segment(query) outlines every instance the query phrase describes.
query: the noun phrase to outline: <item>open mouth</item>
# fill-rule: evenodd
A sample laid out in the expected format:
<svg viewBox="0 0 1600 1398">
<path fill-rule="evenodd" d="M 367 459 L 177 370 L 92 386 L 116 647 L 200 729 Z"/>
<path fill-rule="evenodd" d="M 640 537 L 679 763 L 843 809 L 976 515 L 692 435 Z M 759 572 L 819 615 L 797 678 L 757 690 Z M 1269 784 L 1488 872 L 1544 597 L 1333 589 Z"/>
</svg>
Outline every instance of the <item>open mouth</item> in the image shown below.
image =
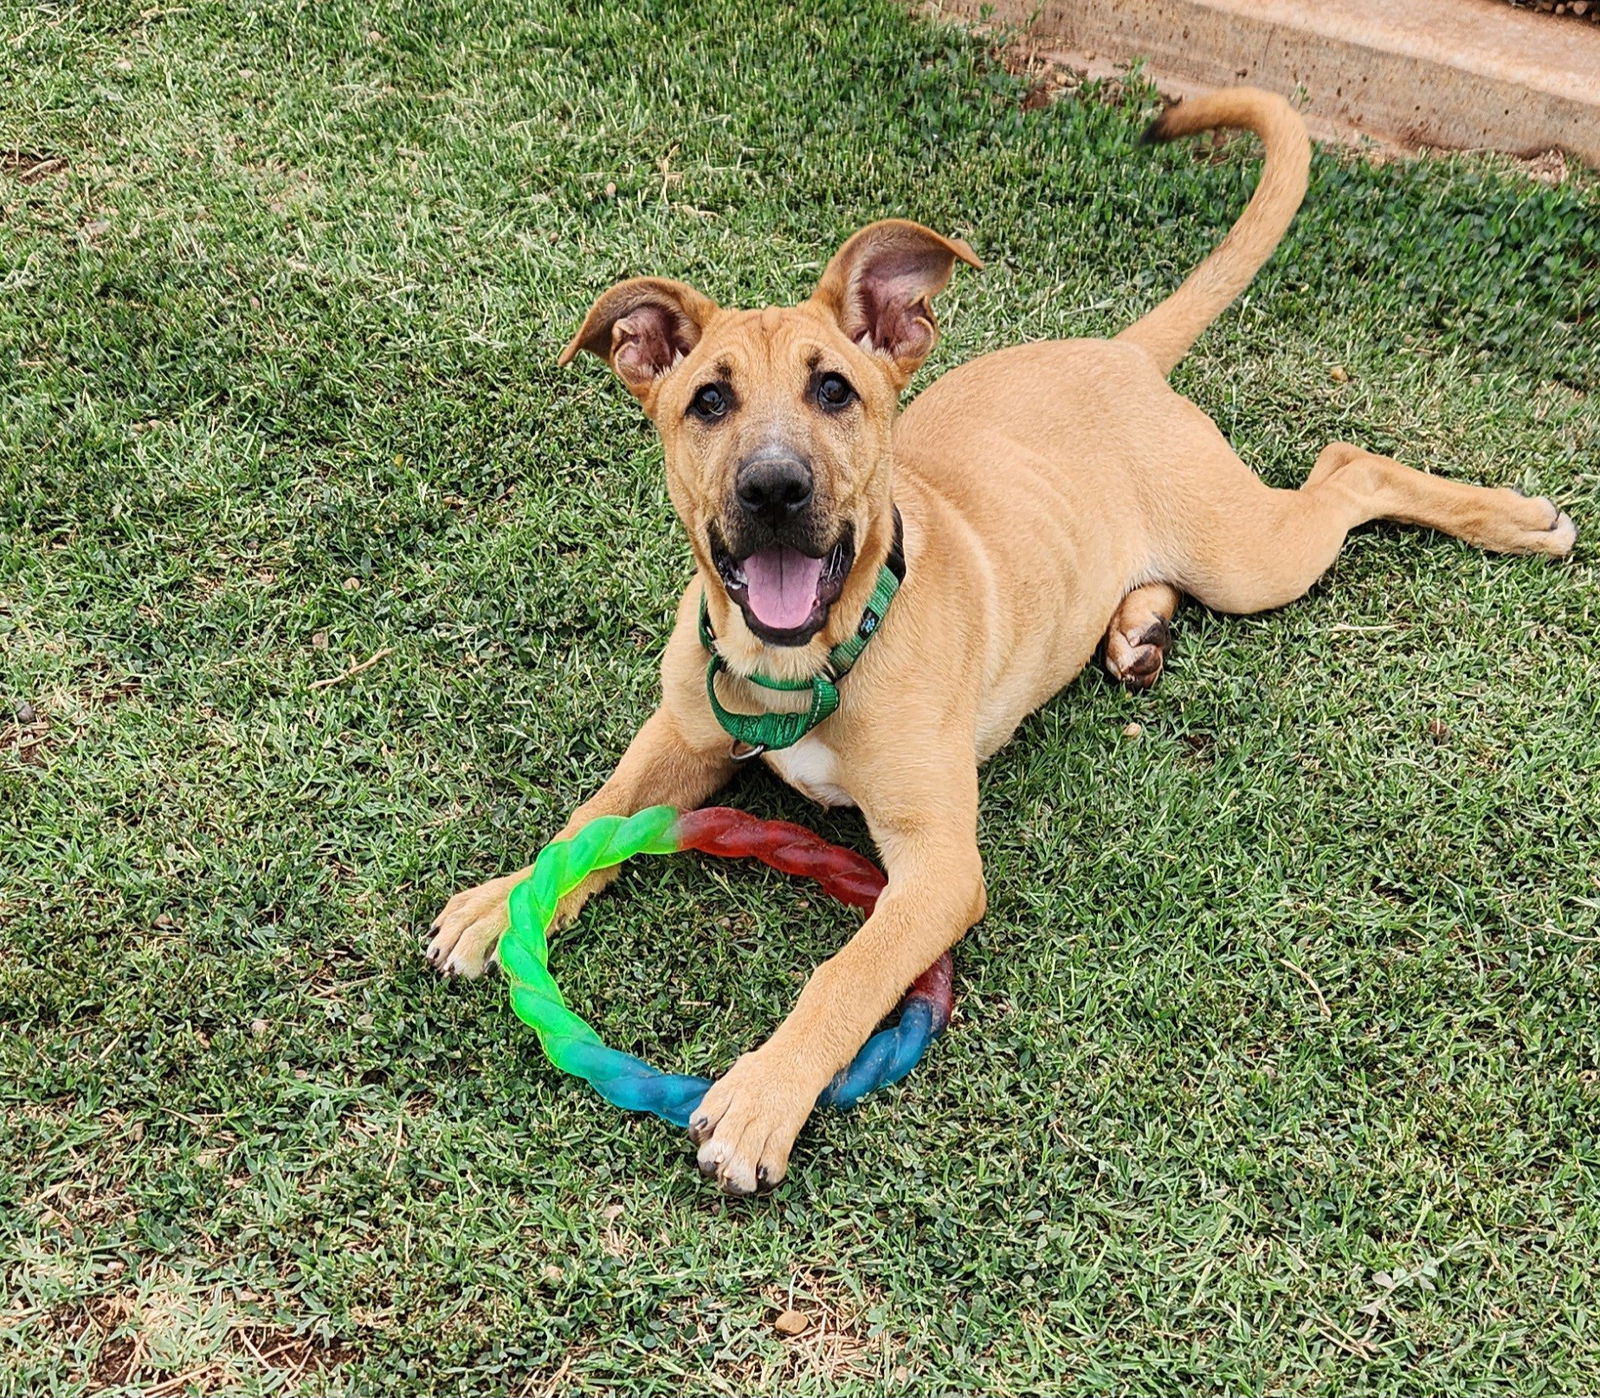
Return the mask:
<svg viewBox="0 0 1600 1398">
<path fill-rule="evenodd" d="M 736 559 L 713 534 L 711 545 L 713 560 L 730 599 L 739 606 L 750 629 L 764 642 L 785 647 L 807 644 L 825 623 L 832 604 L 838 599 L 854 558 L 853 538 L 849 530 L 826 554 L 815 558 L 789 545 L 776 544 Z"/>
</svg>

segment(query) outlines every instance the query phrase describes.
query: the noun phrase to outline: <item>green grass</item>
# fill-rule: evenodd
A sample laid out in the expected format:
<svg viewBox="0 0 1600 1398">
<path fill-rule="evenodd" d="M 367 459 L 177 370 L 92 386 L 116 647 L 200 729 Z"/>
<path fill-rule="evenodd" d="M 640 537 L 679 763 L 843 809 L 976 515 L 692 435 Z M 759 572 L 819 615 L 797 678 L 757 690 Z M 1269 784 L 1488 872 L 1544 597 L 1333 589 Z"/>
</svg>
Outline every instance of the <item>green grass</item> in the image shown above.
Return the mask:
<svg viewBox="0 0 1600 1398">
<path fill-rule="evenodd" d="M 552 366 L 591 297 L 618 276 L 663 272 L 742 304 L 802 296 L 837 242 L 872 217 L 906 214 L 972 240 L 990 264 L 944 298 L 946 336 L 927 374 L 1018 338 L 1114 331 L 1167 292 L 1229 225 L 1257 175 L 1252 150 L 1136 149 L 1149 100 L 1022 109 L 1023 88 L 983 46 L 875 0 L 791 8 L 686 2 L 661 21 L 598 3 L 2 3 L 0 148 L 0 1391 L 185 1391 L 1163 1391 L 1579 1393 L 1599 1389 L 1600 608 L 1592 543 L 1565 564 L 1494 558 L 1416 531 L 1364 530 L 1307 601 L 1258 619 L 1182 613 L 1176 661 L 1154 694 L 1130 697 L 1089 673 L 1029 724 L 982 778 L 990 914 L 957 951 L 959 1018 L 912 1078 L 851 1114 L 817 1118 L 775 1198 L 732 1204 L 700 1181 L 676 1132 L 614 1111 L 546 1068 L 495 982 L 444 984 L 421 961 L 421 929 L 452 890 L 520 863 L 606 775 L 649 705 L 672 602 L 688 568 L 647 424 L 599 366 Z M 1327 440 L 1346 437 L 1446 474 L 1553 493 L 1591 538 L 1600 522 L 1600 221 L 1592 179 L 1550 189 L 1476 158 L 1382 166 L 1320 152 L 1307 206 L 1275 261 L 1175 376 L 1270 481 L 1296 483 Z M 638 866 L 557 950 L 559 976 L 615 1043 L 682 1070 L 711 1071 L 766 1034 L 848 921 L 781 877 L 682 859 Z M 730 798 L 862 845 L 861 827 L 752 776 Z M 794 1341 L 770 1324 L 791 1303 L 813 1319 Z M 385 649 L 361 676 L 313 687 Z"/>
</svg>

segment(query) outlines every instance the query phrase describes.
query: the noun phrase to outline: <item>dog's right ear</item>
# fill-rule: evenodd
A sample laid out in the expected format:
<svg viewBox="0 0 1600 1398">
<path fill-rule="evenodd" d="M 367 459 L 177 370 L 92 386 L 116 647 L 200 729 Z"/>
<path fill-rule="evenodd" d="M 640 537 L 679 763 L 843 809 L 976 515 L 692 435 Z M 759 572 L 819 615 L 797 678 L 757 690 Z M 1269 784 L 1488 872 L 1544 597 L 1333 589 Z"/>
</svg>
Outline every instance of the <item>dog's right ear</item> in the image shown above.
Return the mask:
<svg viewBox="0 0 1600 1398">
<path fill-rule="evenodd" d="M 615 285 L 596 299 L 581 327 L 559 356 L 558 363 L 565 366 L 583 349 L 605 359 L 634 396 L 645 399 L 658 379 L 672 369 L 694 348 L 717 305 L 685 284 L 661 278 L 635 278 Z"/>
</svg>

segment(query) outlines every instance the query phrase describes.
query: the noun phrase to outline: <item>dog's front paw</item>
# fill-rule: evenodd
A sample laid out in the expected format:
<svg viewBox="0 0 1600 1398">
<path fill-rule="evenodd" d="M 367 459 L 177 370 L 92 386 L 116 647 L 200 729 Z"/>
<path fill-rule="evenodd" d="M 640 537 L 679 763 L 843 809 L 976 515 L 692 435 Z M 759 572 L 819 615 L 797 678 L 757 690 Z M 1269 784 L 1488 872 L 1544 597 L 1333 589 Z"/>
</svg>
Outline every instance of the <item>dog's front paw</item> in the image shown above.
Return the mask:
<svg viewBox="0 0 1600 1398">
<path fill-rule="evenodd" d="M 766 1063 L 759 1051 L 742 1056 L 712 1087 L 690 1120 L 689 1135 L 698 1148 L 697 1162 L 700 1172 L 733 1196 L 768 1191 L 784 1177 L 793 1143 L 816 1101 L 816 1091 L 807 1092 L 789 1075 Z"/>
<path fill-rule="evenodd" d="M 430 928 L 431 936 L 426 952 L 429 962 L 442 974 L 474 978 L 482 975 L 493 951 L 509 923 L 508 900 L 511 890 L 526 875 L 525 871 L 460 891 L 451 898 Z"/>
<path fill-rule="evenodd" d="M 442 974 L 474 978 L 482 975 L 509 923 L 509 897 L 512 889 L 528 875 L 528 870 L 496 879 L 455 894 L 432 924 L 426 958 Z M 559 901 L 548 932 L 555 934 L 573 921 L 591 896 L 606 886 L 620 871 L 615 866 L 592 874 Z"/>
</svg>

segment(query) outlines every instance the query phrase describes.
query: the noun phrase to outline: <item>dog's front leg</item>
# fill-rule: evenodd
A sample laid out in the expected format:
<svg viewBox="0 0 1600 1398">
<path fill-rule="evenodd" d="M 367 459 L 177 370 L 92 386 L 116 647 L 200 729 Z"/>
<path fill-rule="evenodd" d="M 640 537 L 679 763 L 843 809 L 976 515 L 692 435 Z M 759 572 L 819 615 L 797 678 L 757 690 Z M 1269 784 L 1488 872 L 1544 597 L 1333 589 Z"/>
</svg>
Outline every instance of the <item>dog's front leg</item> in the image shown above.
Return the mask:
<svg viewBox="0 0 1600 1398">
<path fill-rule="evenodd" d="M 711 1089 L 689 1125 L 701 1171 L 734 1195 L 772 1188 L 782 1177 L 796 1136 L 828 1081 L 850 1060 L 909 985 L 983 915 L 986 894 L 976 840 L 977 786 L 971 743 L 953 745 L 949 767 L 924 760 L 909 783 L 899 771 L 900 785 L 873 798 L 859 796 L 889 879 L 872 915 L 844 948 L 814 971 L 791 1014 L 762 1047 L 741 1057 Z"/>
<path fill-rule="evenodd" d="M 631 742 L 614 774 L 591 799 L 579 807 L 555 839 L 569 838 L 590 821 L 605 815 L 629 815 L 653 805 L 666 804 L 688 809 L 699 806 L 730 778 L 733 768 L 725 735 L 716 730 L 714 738 L 697 732 L 698 743 L 686 735 L 689 728 L 664 706 L 654 713 Z M 487 960 L 508 924 L 508 894 L 530 871 L 525 869 L 454 894 L 433 924 L 427 959 L 442 973 L 470 977 L 481 975 Z M 620 870 L 615 866 L 595 873 L 560 902 L 555 921 L 557 927 L 567 924 L 593 894 L 605 886 Z"/>
</svg>

